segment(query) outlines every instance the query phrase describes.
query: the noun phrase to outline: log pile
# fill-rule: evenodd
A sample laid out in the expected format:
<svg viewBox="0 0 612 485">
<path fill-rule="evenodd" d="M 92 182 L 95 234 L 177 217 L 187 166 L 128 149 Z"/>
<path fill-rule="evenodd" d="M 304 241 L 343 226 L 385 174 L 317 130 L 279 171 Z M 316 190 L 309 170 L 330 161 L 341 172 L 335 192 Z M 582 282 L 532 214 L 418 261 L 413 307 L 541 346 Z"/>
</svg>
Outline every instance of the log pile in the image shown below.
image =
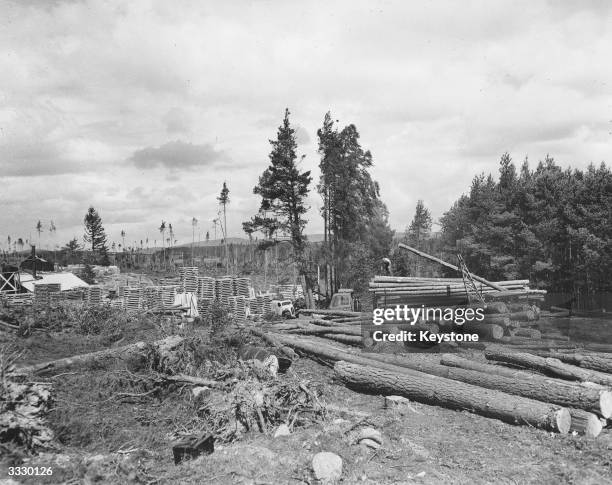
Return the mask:
<svg viewBox="0 0 612 485">
<path fill-rule="evenodd" d="M 540 340 L 543 336 L 539 330 L 531 327 L 538 322 L 540 310 L 537 306 L 524 303 L 506 305 L 504 302 L 489 302 L 486 306 L 478 305 L 445 307 L 435 308 L 441 311 L 472 308 L 473 309 L 482 308 L 484 316 L 482 321 L 463 322 L 460 326 L 452 321 L 438 320 L 421 320 L 409 329 L 414 330 L 427 330 L 433 333 L 446 333 L 459 331 L 478 334 L 482 340 L 497 341 L 505 340 L 509 343 L 522 343 L 526 340 Z M 331 334 L 339 335 L 354 336 L 362 335 L 367 342 L 367 326 L 371 326 L 373 322 L 373 314 L 369 312 L 354 312 L 331 310 L 307 310 L 300 313 L 312 316 L 307 320 L 298 320 L 303 323 L 275 324 L 274 328 L 292 333 L 309 334 L 316 334 L 325 338 L 331 338 Z M 390 319 L 385 321 L 385 325 L 381 327 L 372 327 L 383 331 L 395 325 L 406 327 L 407 321 Z M 358 344 L 358 340 L 349 338 L 344 341 L 353 341 Z"/>
<path fill-rule="evenodd" d="M 438 306 L 467 304 L 468 298 L 462 278 L 432 278 L 410 277 L 375 276 L 369 285 L 369 290 L 374 294 L 377 307 L 393 306 L 397 304 Z M 545 290 L 534 290 L 529 287 L 529 280 L 494 281 L 493 284 L 503 289 L 501 291 L 477 282 L 477 287 L 486 298 L 512 298 L 530 300 L 542 300 Z"/>
<path fill-rule="evenodd" d="M 591 438 L 597 437 L 612 415 L 612 371 L 608 354 L 600 357 L 582 353 L 563 353 L 564 363 L 559 359 L 520 352 L 506 345 L 488 345 L 485 352 L 486 361 L 475 359 L 473 354 L 428 354 L 416 353 L 388 354 L 363 351 L 354 347 L 330 341 L 330 337 L 340 335 L 356 335 L 357 330 L 345 321 L 335 323 L 333 313 L 327 313 L 321 324 L 314 319 L 288 330 L 273 326 L 265 331 L 253 329 L 253 333 L 274 345 L 291 347 L 299 353 L 333 365 L 337 377 L 348 386 L 356 390 L 387 395 L 400 395 L 418 402 L 471 412 L 515 424 L 524 424 L 559 433 L 573 432 Z"/>
</svg>

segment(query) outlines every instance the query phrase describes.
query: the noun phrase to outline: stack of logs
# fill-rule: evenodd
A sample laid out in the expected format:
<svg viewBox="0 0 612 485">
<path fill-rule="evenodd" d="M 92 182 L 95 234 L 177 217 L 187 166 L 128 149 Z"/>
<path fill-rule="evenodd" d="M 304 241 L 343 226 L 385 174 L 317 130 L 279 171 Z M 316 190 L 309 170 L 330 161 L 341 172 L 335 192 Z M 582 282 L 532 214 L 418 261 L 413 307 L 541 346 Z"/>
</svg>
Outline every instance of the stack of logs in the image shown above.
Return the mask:
<svg viewBox="0 0 612 485">
<path fill-rule="evenodd" d="M 483 340 L 494 341 L 518 345 L 528 345 L 534 341 L 547 340 L 562 341 L 568 338 L 542 322 L 545 333 L 538 329 L 540 310 L 537 306 L 524 303 L 488 302 L 486 306 L 474 305 L 470 306 L 434 307 L 441 311 L 471 308 L 475 310 L 481 307 L 484 315 L 482 320 L 466 321 L 460 325 L 443 319 L 420 321 L 411 326 L 412 330 L 425 329 L 435 334 L 440 333 L 456 332 L 475 333 Z M 369 347 L 366 327 L 372 324 L 373 314 L 347 311 L 325 310 L 301 310 L 301 314 L 314 314 L 318 318 L 311 318 L 307 323 L 291 323 L 274 327 L 293 333 L 317 335 L 344 343 L 358 345 L 363 343 L 362 335 L 365 339 L 365 345 Z M 394 325 L 406 324 L 406 321 L 385 319 L 385 325 L 375 329 L 385 331 L 395 329 Z"/>
<path fill-rule="evenodd" d="M 334 365 L 336 376 L 349 387 L 358 390 L 385 395 L 401 395 L 418 402 L 471 412 L 517 425 L 527 425 L 561 433 L 574 432 L 596 438 L 612 417 L 612 353 L 596 353 L 567 349 L 527 352 L 523 349 L 499 343 L 485 344 L 483 354 L 459 346 L 456 353 L 419 353 L 389 354 L 363 351 L 354 347 L 361 340 L 360 327 L 354 324 L 367 319 L 367 315 L 350 312 L 315 311 L 326 318 L 315 318 L 298 323 L 270 325 L 266 328 L 250 330 L 274 346 L 289 347 L 300 353 Z"/>
<path fill-rule="evenodd" d="M 394 306 L 398 304 L 419 305 L 424 304 L 432 306 L 464 304 L 467 302 L 467 295 L 462 278 L 432 278 L 410 277 L 375 276 L 369 285 L 370 292 L 374 294 L 376 307 Z M 539 300 L 544 298 L 545 291 L 532 289 L 529 286 L 529 280 L 494 281 L 493 284 L 501 288 L 501 291 L 478 282 L 475 283 L 478 290 L 489 299 L 511 298 L 529 300 Z"/>
</svg>

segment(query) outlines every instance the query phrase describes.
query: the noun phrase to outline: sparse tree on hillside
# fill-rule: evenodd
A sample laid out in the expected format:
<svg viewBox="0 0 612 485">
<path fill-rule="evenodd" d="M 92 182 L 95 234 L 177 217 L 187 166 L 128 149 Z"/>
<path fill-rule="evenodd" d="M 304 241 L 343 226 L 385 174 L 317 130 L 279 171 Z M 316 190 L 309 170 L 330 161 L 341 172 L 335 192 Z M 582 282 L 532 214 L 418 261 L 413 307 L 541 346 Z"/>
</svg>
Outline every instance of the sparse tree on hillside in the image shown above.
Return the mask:
<svg viewBox="0 0 612 485">
<path fill-rule="evenodd" d="M 161 233 L 162 237 L 161 239 L 162 243 L 162 257 L 164 261 L 164 266 L 165 264 L 166 259 L 165 252 L 165 241 L 166 223 L 163 219 L 159 228 L 159 232 Z"/>
<path fill-rule="evenodd" d="M 217 199 L 219 203 L 222 207 L 224 220 L 221 227 L 223 236 L 225 239 L 227 236 L 227 228 L 226 207 L 230 201 L 229 194 L 229 190 L 226 182 L 223 182 L 222 189 L 218 198 Z"/>
<path fill-rule="evenodd" d="M 41 234 L 43 230 L 43 226 L 41 220 L 39 220 L 36 225 L 36 230 L 38 234 L 38 245 L 40 249 L 41 241 Z"/>
<path fill-rule="evenodd" d="M 124 249 L 125 247 L 125 240 L 126 234 L 125 230 L 122 230 L 121 233 L 122 242 Z"/>
<path fill-rule="evenodd" d="M 227 225 L 226 208 L 230 201 L 229 194 L 229 190 L 225 181 L 224 181 L 220 195 L 217 199 L 219 203 L 223 209 L 223 223 L 221 227 L 224 240 L 225 249 L 226 265 L 226 271 L 229 275 L 229 254 L 227 240 Z"/>
</svg>

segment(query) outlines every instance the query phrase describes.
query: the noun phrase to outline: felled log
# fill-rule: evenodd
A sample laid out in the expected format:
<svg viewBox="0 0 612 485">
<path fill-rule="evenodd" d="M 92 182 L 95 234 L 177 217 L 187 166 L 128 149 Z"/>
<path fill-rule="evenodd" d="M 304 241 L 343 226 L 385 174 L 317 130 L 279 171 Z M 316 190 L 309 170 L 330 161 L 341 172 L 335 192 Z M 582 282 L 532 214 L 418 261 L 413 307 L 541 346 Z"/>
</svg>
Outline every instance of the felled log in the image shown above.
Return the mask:
<svg viewBox="0 0 612 485">
<path fill-rule="evenodd" d="M 570 315 L 570 313 L 569 309 L 553 306 L 551 306 L 550 309 L 552 314 L 556 317 L 566 317 Z"/>
<path fill-rule="evenodd" d="M 287 333 L 294 334 L 339 334 L 356 335 L 360 336 L 362 334 L 360 326 L 348 326 L 350 327 L 342 326 L 328 327 L 320 326 L 316 326 L 302 326 L 298 328 L 292 329 L 287 331 Z"/>
<path fill-rule="evenodd" d="M 400 395 L 419 402 L 461 410 L 467 410 L 484 416 L 498 419 L 513 424 L 528 424 L 535 427 L 565 434 L 570 430 L 571 418 L 569 411 L 562 407 L 475 386 L 415 371 L 409 372 L 395 372 L 376 367 L 359 365 L 340 361 L 334 367 L 337 376 L 350 387 L 386 395 Z"/>
<path fill-rule="evenodd" d="M 568 382 L 550 378 L 540 375 L 489 364 L 472 361 L 457 356 L 453 354 L 444 354 L 439 362 L 444 366 L 459 368 L 464 372 L 450 372 L 442 376 L 455 379 L 493 389 L 530 398 L 595 412 L 605 417 L 612 416 L 612 392 L 605 387 L 598 385 Z M 474 370 L 481 376 L 473 375 Z"/>
<path fill-rule="evenodd" d="M 549 333 L 542 333 L 541 336 L 542 339 L 552 340 L 556 340 L 568 342 L 569 341 L 569 337 L 558 332 L 552 332 L 554 333 L 547 332 Z"/>
<path fill-rule="evenodd" d="M 488 363 L 484 363 L 477 361 L 468 359 L 461 357 L 456 354 L 451 353 L 449 354 L 441 354 L 440 363 L 447 366 L 482 372 L 513 378 L 527 378 L 537 375 L 520 370 L 509 368 L 502 365 L 497 365 Z"/>
<path fill-rule="evenodd" d="M 485 356 L 488 360 L 492 360 L 532 369 L 538 370 L 549 375 L 569 380 L 587 381 L 609 386 L 612 386 L 612 375 L 585 369 L 564 363 L 555 358 L 548 358 L 522 352 L 513 352 L 507 351 L 497 346 L 489 346 L 485 352 Z"/>
<path fill-rule="evenodd" d="M 570 432 L 575 432 L 584 435 L 588 438 L 596 438 L 601 433 L 603 426 L 599 418 L 595 414 L 579 409 L 574 409 L 570 408 L 569 410 L 571 417 L 571 421 Z"/>
<path fill-rule="evenodd" d="M 547 357 L 559 359 L 563 362 L 584 368 L 606 373 L 612 374 L 612 359 L 591 355 L 587 355 L 579 353 L 545 352 L 538 352 L 538 355 L 542 357 Z"/>
<path fill-rule="evenodd" d="M 322 326 L 332 327 L 337 326 L 343 326 L 345 325 L 341 324 L 338 323 L 333 320 L 317 319 L 312 319 L 308 320 L 308 322 L 313 325 Z"/>
<path fill-rule="evenodd" d="M 345 311 L 329 309 L 300 309 L 300 314 L 311 315 L 311 314 L 332 315 L 340 316 L 345 317 L 360 317 L 365 315 L 360 312 L 349 311 Z"/>
<path fill-rule="evenodd" d="M 164 375 L 163 378 L 166 381 L 174 382 L 179 383 L 184 383 L 199 386 L 203 386 L 219 388 L 225 386 L 225 383 L 218 381 L 181 374 L 176 375 Z"/>
<path fill-rule="evenodd" d="M 332 318 L 331 320 L 336 323 L 343 324 L 359 324 L 363 321 L 372 321 L 372 315 L 370 314 L 366 317 L 352 317 Z"/>
<path fill-rule="evenodd" d="M 515 312 L 511 313 L 508 315 L 510 319 L 510 320 L 517 321 L 535 321 L 536 319 L 536 315 L 534 311 L 530 309 L 530 310 Z"/>
<path fill-rule="evenodd" d="M 533 310 L 532 305 L 526 304 L 527 303 L 515 302 L 507 302 L 506 304 L 509 311 L 512 312 L 520 312 L 529 310 Z"/>
<path fill-rule="evenodd" d="M 575 349 L 576 345 L 568 341 L 564 341 L 556 339 L 546 339 L 546 335 L 542 335 L 542 340 L 534 340 L 527 337 L 509 336 L 505 336 L 500 339 L 500 343 L 507 344 L 516 349 L 536 349 L 559 348 Z"/>
<path fill-rule="evenodd" d="M 499 301 L 497 302 L 493 302 L 487 303 L 483 309 L 485 314 L 504 314 L 509 312 L 508 308 L 505 302 Z"/>
<path fill-rule="evenodd" d="M 266 328 L 274 329 L 276 331 L 283 331 L 287 330 L 298 329 L 302 327 L 303 325 L 298 322 L 294 323 L 276 323 L 264 324 L 263 327 Z"/>
<path fill-rule="evenodd" d="M 250 328 L 251 333 L 275 345 L 284 345 L 289 346 L 303 353 L 309 354 L 323 360 L 334 362 L 341 360 L 346 360 L 365 365 L 372 365 L 373 361 L 362 356 L 353 354 L 341 349 L 333 348 L 329 345 L 323 344 L 323 339 L 316 342 L 310 342 L 302 338 L 297 338 L 293 336 L 277 334 L 271 334 L 255 328 Z"/>
<path fill-rule="evenodd" d="M 465 322 L 460 328 L 469 333 L 474 333 L 478 334 L 481 338 L 491 340 L 498 340 L 502 338 L 504 334 L 504 328 L 499 325 L 473 321 L 471 322 Z"/>
<path fill-rule="evenodd" d="M 361 345 L 363 341 L 362 337 L 353 335 L 341 334 L 326 334 L 322 337 L 332 340 L 340 342 L 345 344 L 352 345 Z"/>
<path fill-rule="evenodd" d="M 542 335 L 540 331 L 536 329 L 526 328 L 518 328 L 514 330 L 513 329 L 512 334 L 513 336 L 524 337 L 538 340 L 542 338 Z"/>
<path fill-rule="evenodd" d="M 402 355 L 384 354 L 373 354 L 368 356 L 371 360 L 376 360 L 401 367 L 475 385 L 541 401 L 598 412 L 606 418 L 612 416 L 612 392 L 608 391 L 600 386 L 590 387 L 578 384 L 573 384 L 540 376 L 529 378 L 524 371 L 515 376 L 494 374 L 483 369 L 477 369 L 469 370 L 462 367 L 443 365 L 430 359 L 431 355 L 415 354 Z"/>
<path fill-rule="evenodd" d="M 177 335 L 172 335 L 164 339 L 149 343 L 141 341 L 130 345 L 79 355 L 19 368 L 15 371 L 21 374 L 42 374 L 75 367 L 80 367 L 109 360 L 124 359 L 142 352 L 150 346 L 153 346 L 162 355 L 166 354 L 176 348 L 183 343 L 184 339 Z"/>
<path fill-rule="evenodd" d="M 502 327 L 506 327 L 510 325 L 511 319 L 506 315 L 489 314 L 485 315 L 484 319 L 480 321 L 476 320 L 473 320 L 472 323 L 491 324 L 498 325 Z"/>
<path fill-rule="evenodd" d="M 9 331 L 18 332 L 20 327 L 17 325 L 13 325 L 8 323 L 1 320 L 0 321 L 0 327 Z"/>
</svg>

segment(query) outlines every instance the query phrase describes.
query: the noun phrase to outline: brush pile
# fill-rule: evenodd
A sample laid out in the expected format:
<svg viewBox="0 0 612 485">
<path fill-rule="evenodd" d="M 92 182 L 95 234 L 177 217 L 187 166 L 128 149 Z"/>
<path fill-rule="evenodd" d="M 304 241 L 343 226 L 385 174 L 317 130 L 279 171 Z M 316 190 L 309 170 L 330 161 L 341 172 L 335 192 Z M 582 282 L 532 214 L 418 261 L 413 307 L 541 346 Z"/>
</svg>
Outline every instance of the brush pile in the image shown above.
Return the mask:
<svg viewBox="0 0 612 485">
<path fill-rule="evenodd" d="M 6 346 L 0 349 L 0 449 L 8 454 L 18 448 L 27 451 L 32 451 L 49 446 L 54 434 L 46 425 L 44 421 L 44 416 L 51 404 L 50 386 L 43 383 L 29 382 L 18 377 L 16 373 L 15 363 L 20 356 L 16 353 L 10 351 Z"/>
</svg>

